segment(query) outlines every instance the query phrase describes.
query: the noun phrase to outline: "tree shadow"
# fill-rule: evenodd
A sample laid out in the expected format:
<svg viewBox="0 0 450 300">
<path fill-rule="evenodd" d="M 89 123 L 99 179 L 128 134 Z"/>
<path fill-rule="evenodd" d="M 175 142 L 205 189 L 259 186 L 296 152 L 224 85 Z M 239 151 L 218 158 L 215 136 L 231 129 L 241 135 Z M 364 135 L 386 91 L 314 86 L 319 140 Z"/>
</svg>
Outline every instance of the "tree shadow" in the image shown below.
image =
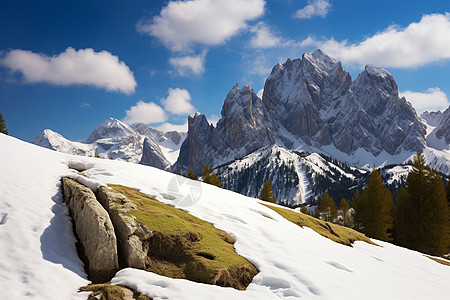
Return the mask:
<svg viewBox="0 0 450 300">
<path fill-rule="evenodd" d="M 77 241 L 73 231 L 73 227 L 68 207 L 63 201 L 63 197 L 61 183 L 57 183 L 58 189 L 57 193 L 52 198 L 55 204 L 53 205 L 52 210 L 54 215 L 50 222 L 50 224 L 44 231 L 40 238 L 41 246 L 41 250 L 44 259 L 56 264 L 60 264 L 65 268 L 75 273 L 81 277 L 87 279 L 83 264 L 78 255 L 76 247 L 76 243 Z"/>
</svg>

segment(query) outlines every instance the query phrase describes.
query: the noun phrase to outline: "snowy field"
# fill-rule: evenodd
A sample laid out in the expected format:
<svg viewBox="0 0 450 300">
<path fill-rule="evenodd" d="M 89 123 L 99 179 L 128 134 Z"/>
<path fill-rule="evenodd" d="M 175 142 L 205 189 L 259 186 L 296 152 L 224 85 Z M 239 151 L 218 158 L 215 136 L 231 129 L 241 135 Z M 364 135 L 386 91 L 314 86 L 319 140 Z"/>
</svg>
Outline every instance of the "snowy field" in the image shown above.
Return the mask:
<svg viewBox="0 0 450 300">
<path fill-rule="evenodd" d="M 205 184 L 191 185 L 191 181 L 173 174 L 150 167 L 124 162 L 68 155 L 49 150 L 0 134 L 0 299 L 87 299 L 87 293 L 77 294 L 78 287 L 88 284 L 82 263 L 77 256 L 68 211 L 62 200 L 59 179 L 64 176 L 71 176 L 94 188 L 107 183 L 115 183 L 133 187 L 165 203 L 179 207 L 229 233 L 236 239 L 236 251 L 253 263 L 260 271 L 246 291 L 242 291 L 196 283 L 185 280 L 168 278 L 140 270 L 125 269 L 118 272 L 111 283 L 127 285 L 155 299 L 434 299 L 450 299 L 450 267 L 434 262 L 422 254 L 379 241 L 374 241 L 378 246 L 356 241 L 353 247 L 344 246 L 322 237 L 310 229 L 300 227 L 287 221 L 270 209 L 259 204 L 257 200 Z M 78 175 L 75 169 L 84 171 L 88 178 Z"/>
</svg>

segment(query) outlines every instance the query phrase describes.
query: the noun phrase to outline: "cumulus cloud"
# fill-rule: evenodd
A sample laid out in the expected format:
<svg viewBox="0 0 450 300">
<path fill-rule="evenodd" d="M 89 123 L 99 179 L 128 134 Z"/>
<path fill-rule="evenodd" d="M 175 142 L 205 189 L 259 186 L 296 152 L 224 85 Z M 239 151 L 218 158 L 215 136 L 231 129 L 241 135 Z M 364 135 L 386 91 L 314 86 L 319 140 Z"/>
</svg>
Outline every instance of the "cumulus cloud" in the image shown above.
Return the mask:
<svg viewBox="0 0 450 300">
<path fill-rule="evenodd" d="M 215 126 L 216 126 L 216 125 L 220 118 L 216 115 L 209 115 L 211 116 L 207 117 L 208 122 L 212 125 Z"/>
<path fill-rule="evenodd" d="M 126 117 L 122 120 L 129 124 L 141 123 L 148 124 L 165 122 L 167 119 L 167 115 L 165 111 L 158 105 L 156 103 L 152 102 L 147 103 L 142 101 L 138 101 L 136 105 L 131 107 L 126 112 Z"/>
<path fill-rule="evenodd" d="M 96 52 L 90 48 L 76 50 L 70 47 L 63 52 L 57 55 L 49 56 L 25 50 L 11 50 L 0 60 L 0 64 L 15 72 L 20 72 L 23 76 L 24 82 L 29 83 L 48 83 L 56 85 L 68 86 L 77 84 L 84 85 L 89 85 L 105 89 L 108 91 L 117 91 L 129 94 L 133 93 L 137 85 L 133 73 L 125 63 L 119 60 L 118 56 L 113 55 L 107 51 Z"/>
<path fill-rule="evenodd" d="M 362 66 L 366 64 L 371 64 L 385 67 L 408 68 L 413 68 L 422 66 L 431 63 L 450 59 L 450 34 L 450 13 L 444 14 L 438 14 L 424 15 L 419 22 L 410 24 L 405 28 L 395 25 L 390 26 L 383 31 L 372 36 L 359 43 L 351 44 L 345 40 L 340 42 L 333 39 L 326 40 L 322 40 L 309 37 L 301 43 L 301 46 L 312 46 L 320 48 L 329 54 L 340 59 L 345 63 L 350 64 L 356 64 Z"/>
<path fill-rule="evenodd" d="M 401 96 L 406 98 L 413 106 L 416 110 L 419 115 L 425 111 L 429 111 L 444 110 L 448 108 L 450 104 L 446 94 L 438 87 L 433 87 L 435 88 L 430 88 L 424 92 L 405 91 L 400 93 Z"/>
<path fill-rule="evenodd" d="M 329 1 L 323 0 L 308 0 L 308 5 L 301 9 L 297 10 L 294 16 L 295 18 L 304 19 L 309 19 L 316 16 L 323 17 L 324 17 L 328 14 L 330 7 L 331 9 L 331 3 L 330 5 Z"/>
<path fill-rule="evenodd" d="M 183 132 L 187 132 L 188 130 L 188 124 L 187 122 L 185 123 L 180 125 L 169 123 L 164 123 L 160 125 L 155 127 L 157 129 L 164 132 L 174 131 Z"/>
<path fill-rule="evenodd" d="M 137 31 L 157 38 L 167 47 L 173 51 L 182 52 L 188 51 L 196 44 L 212 46 L 221 44 L 247 27 L 247 22 L 255 19 L 264 14 L 265 0 L 192 0 L 190 1 L 170 1 L 161 11 L 159 15 L 155 16 L 149 20 L 141 20 L 136 26 Z"/>
<path fill-rule="evenodd" d="M 190 102 L 191 98 L 190 94 L 187 90 L 178 88 L 173 89 L 169 87 L 169 94 L 167 98 L 161 100 L 161 102 L 164 106 L 165 109 L 171 113 L 178 115 L 185 115 L 193 112 L 195 109 Z"/>
<path fill-rule="evenodd" d="M 269 48 L 279 46 L 281 43 L 281 38 L 276 36 L 264 22 L 260 21 L 254 26 L 249 30 L 255 35 L 250 39 L 250 46 L 254 48 Z"/>
<path fill-rule="evenodd" d="M 189 56 L 173 57 L 168 60 L 170 64 L 176 71 L 180 76 L 186 76 L 190 74 L 199 75 L 203 74 L 205 70 L 205 61 L 206 51 L 203 51 L 202 54 L 195 56 Z"/>
</svg>

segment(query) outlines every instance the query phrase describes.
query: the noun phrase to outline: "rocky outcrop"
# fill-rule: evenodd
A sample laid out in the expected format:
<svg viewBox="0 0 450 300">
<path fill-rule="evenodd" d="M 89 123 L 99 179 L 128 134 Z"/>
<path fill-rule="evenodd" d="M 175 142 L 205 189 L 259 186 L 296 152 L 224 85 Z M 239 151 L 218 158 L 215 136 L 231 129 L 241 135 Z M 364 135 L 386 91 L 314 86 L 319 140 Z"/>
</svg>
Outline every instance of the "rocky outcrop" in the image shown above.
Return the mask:
<svg viewBox="0 0 450 300">
<path fill-rule="evenodd" d="M 438 124 L 435 130 L 436 137 L 439 139 L 443 138 L 446 144 L 449 145 L 450 143 L 450 106 L 448 109 L 443 112 Z"/>
<path fill-rule="evenodd" d="M 189 120 L 188 138 L 181 147 L 179 159 L 174 166 L 176 171 L 192 168 L 197 174 L 207 162 L 213 168 L 242 157 L 262 147 L 278 144 L 287 149 L 295 150 L 299 148 L 313 152 L 321 152 L 342 157 L 348 157 L 348 162 L 360 166 L 367 164 L 367 157 L 393 157 L 391 163 L 399 162 L 396 157 L 405 156 L 423 150 L 426 146 L 425 138 L 426 128 L 411 105 L 405 98 L 400 98 L 397 85 L 393 76 L 384 69 L 368 65 L 354 82 L 349 73 L 342 69 L 342 64 L 320 50 L 310 53 L 305 53 L 301 59 L 288 60 L 275 66 L 265 83 L 262 100 L 257 97 L 249 86 L 240 87 L 235 85 L 228 94 L 222 107 L 222 117 L 218 122 L 216 127 L 210 127 L 205 117 L 200 115 L 191 116 Z"/>
<path fill-rule="evenodd" d="M 194 173 L 199 174 L 206 163 L 213 167 L 241 157 L 262 147 L 274 144 L 275 139 L 272 133 L 272 127 L 270 119 L 266 117 L 267 113 L 260 99 L 248 85 L 241 88 L 236 84 L 226 96 L 221 113 L 222 116 L 215 128 L 209 124 L 205 116 L 199 113 L 189 116 L 188 123 L 188 136 L 181 146 L 180 155 L 175 165 L 174 170 L 176 172 L 180 171 L 185 173 L 189 167 L 193 168 Z"/>
<path fill-rule="evenodd" d="M 117 243 L 113 225 L 107 212 L 97 200 L 93 192 L 88 188 L 71 179 L 65 178 L 62 179 L 64 195 L 64 200 L 67 204 L 70 210 L 73 219 L 75 231 L 84 254 L 86 267 L 89 279 L 95 282 L 104 282 L 110 280 L 119 267 L 118 262 Z"/>
<path fill-rule="evenodd" d="M 128 267 L 144 269 L 145 267 L 145 260 L 148 250 L 148 243 L 142 242 L 149 237 L 150 231 L 130 217 L 126 215 L 126 212 L 131 209 L 135 209 L 135 205 L 123 195 L 113 190 L 106 187 L 100 187 L 98 191 L 98 200 L 108 212 L 110 216 L 116 232 L 118 242 L 119 258 L 121 267 Z"/>
<path fill-rule="evenodd" d="M 145 138 L 143 145 L 142 157 L 139 163 L 140 164 L 151 166 L 164 170 L 168 169 L 170 166 L 170 162 L 168 162 L 166 158 L 162 152 L 161 149 L 158 144 L 148 138 Z"/>
</svg>

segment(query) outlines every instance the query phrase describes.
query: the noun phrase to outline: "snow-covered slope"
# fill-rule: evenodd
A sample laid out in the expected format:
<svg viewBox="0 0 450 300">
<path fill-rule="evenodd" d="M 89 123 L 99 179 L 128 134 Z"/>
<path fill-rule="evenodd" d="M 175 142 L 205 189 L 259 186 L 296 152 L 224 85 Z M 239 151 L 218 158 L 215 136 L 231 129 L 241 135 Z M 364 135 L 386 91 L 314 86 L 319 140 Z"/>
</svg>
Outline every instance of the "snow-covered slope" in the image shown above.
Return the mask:
<svg viewBox="0 0 450 300">
<path fill-rule="evenodd" d="M 114 118 L 109 118 L 97 127 L 86 141 L 80 142 L 74 142 L 66 139 L 61 135 L 53 131 L 47 129 L 40 133 L 33 141 L 34 144 L 60 152 L 70 154 L 93 157 L 99 155 L 101 158 L 114 159 L 154 166 L 163 169 L 168 169 L 177 159 L 181 145 L 187 134 L 174 131 L 165 133 L 142 124 L 137 124 L 132 127 Z M 148 143 L 144 143 L 146 138 Z"/>
<path fill-rule="evenodd" d="M 343 197 L 349 199 L 358 187 L 362 187 L 368 175 L 368 171 L 354 168 L 328 157 L 316 153 L 298 152 L 288 150 L 277 145 L 262 148 L 242 158 L 221 166 L 214 170 L 220 177 L 224 188 L 238 192 L 245 195 L 258 198 L 265 179 L 270 181 L 273 192 L 277 199 L 277 203 L 289 206 L 296 206 L 319 198 L 323 192 L 327 192 L 337 201 Z"/>
<path fill-rule="evenodd" d="M 378 246 L 357 242 L 351 247 L 338 244 L 319 235 L 310 229 L 297 226 L 261 204 L 255 199 L 209 185 L 200 183 L 201 195 L 198 201 L 187 203 L 185 199 L 191 199 L 190 181 L 167 172 L 150 167 L 119 161 L 69 155 L 52 151 L 0 134 L 0 282 L 1 298 L 6 300 L 27 298 L 36 299 L 86 299 L 86 294 L 77 294 L 78 287 L 87 283 L 81 262 L 76 255 L 75 242 L 67 209 L 61 200 L 60 176 L 71 176 L 94 188 L 101 184 L 114 183 L 137 188 L 163 202 L 178 207 L 230 233 L 236 239 L 235 250 L 254 264 L 260 271 L 246 291 L 242 291 L 196 283 L 180 279 L 171 279 L 136 269 L 125 269 L 118 272 L 112 282 L 133 287 L 155 299 L 439 299 L 447 299 L 450 292 L 450 268 L 431 260 L 420 253 L 377 241 Z M 78 175 L 75 169 L 82 170 L 87 177 Z"/>
</svg>

